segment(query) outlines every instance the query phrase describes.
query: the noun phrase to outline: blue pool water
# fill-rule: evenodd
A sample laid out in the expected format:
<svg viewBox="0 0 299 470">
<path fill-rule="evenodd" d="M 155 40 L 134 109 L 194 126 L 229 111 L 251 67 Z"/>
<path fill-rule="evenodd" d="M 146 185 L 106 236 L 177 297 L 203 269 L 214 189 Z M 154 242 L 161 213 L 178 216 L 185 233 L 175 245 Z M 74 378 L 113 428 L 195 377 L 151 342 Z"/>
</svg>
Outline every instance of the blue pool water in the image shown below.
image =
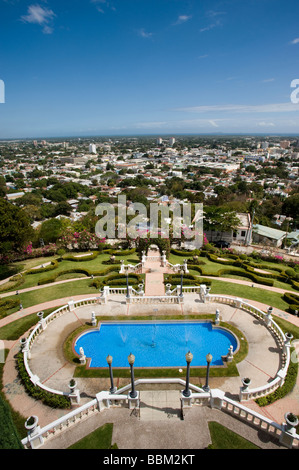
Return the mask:
<svg viewBox="0 0 299 470">
<path fill-rule="evenodd" d="M 226 355 L 231 344 L 234 351 L 237 347 L 237 342 L 235 337 L 227 331 L 220 328 L 214 328 L 210 322 L 147 322 L 143 323 L 102 323 L 99 329 L 82 334 L 75 343 L 75 351 L 80 354 L 78 349 L 83 348 L 85 356 L 91 359 L 90 367 L 107 367 L 106 357 L 110 354 L 113 358 L 113 367 L 129 367 L 127 356 L 131 353 L 135 355 L 135 367 L 186 367 L 185 355 L 190 350 L 193 355 L 192 366 L 206 366 L 206 353 L 211 353 L 213 357 L 212 365 L 222 365 L 221 355 Z"/>
</svg>

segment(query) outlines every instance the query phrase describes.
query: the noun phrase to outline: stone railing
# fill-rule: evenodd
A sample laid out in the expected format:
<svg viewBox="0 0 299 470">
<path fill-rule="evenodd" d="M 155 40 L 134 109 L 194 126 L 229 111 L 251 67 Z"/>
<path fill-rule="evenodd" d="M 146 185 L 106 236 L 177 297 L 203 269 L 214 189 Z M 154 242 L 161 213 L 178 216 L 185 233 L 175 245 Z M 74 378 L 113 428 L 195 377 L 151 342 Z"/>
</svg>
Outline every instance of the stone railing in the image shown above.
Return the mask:
<svg viewBox="0 0 299 470">
<path fill-rule="evenodd" d="M 239 395 L 240 401 L 255 399 L 269 394 L 273 392 L 284 384 L 285 379 L 290 362 L 291 357 L 290 350 L 291 345 L 287 335 L 285 335 L 281 329 L 273 319 L 271 314 L 272 312 L 272 308 L 268 309 L 267 313 L 243 300 L 244 299 L 214 294 L 208 294 L 206 297 L 206 301 L 212 302 L 223 303 L 242 309 L 253 315 L 265 324 L 265 325 L 275 338 L 277 343 L 281 350 L 281 357 L 282 367 L 278 370 L 274 379 L 270 382 L 262 386 L 256 388 L 250 389 L 246 386 L 240 388 L 240 393 Z"/>
<path fill-rule="evenodd" d="M 128 298 L 127 299 L 127 303 L 132 304 L 162 304 L 160 303 L 169 304 L 175 304 L 182 303 L 183 299 L 176 295 L 176 296 L 169 295 L 159 296 L 143 296 L 133 295 Z"/>
<path fill-rule="evenodd" d="M 196 293 L 196 294 L 200 293 L 200 286 L 183 286 L 183 293 Z"/>
<path fill-rule="evenodd" d="M 272 420 L 257 412 L 225 396 L 225 392 L 217 389 L 212 389 L 208 392 L 198 393 L 191 393 L 189 397 L 185 397 L 181 393 L 182 409 L 191 407 L 194 405 L 208 405 L 212 408 L 216 408 L 238 418 L 251 426 L 265 432 L 278 439 L 281 444 L 289 448 L 299 448 L 299 436 L 296 432 L 295 427 L 289 424 L 284 423 L 280 425 Z"/>
<path fill-rule="evenodd" d="M 125 265 L 123 259 L 121 262 L 121 265 L 119 273 L 121 274 L 125 274 L 141 272 L 144 265 L 142 262 L 141 264 L 141 262 L 135 265 L 129 264 Z"/>
<path fill-rule="evenodd" d="M 290 423 L 287 419 L 289 412 L 285 414 L 286 423 L 279 424 L 259 413 L 225 396 L 225 392 L 217 389 L 212 389 L 207 392 L 201 388 L 189 383 L 190 397 L 185 397 L 181 391 L 180 399 L 181 403 L 181 418 L 184 419 L 184 410 L 193 406 L 208 406 L 224 412 L 259 430 L 266 432 L 279 441 L 280 444 L 290 449 L 295 448 L 299 448 L 299 436 L 296 432 L 295 428 L 296 424 Z M 34 449 L 39 448 L 46 444 L 49 440 L 58 436 L 63 432 L 72 428 L 92 416 L 102 411 L 117 407 L 127 407 L 130 409 L 134 407 L 140 410 L 140 404 L 142 391 L 137 393 L 137 397 L 132 399 L 128 393 L 131 389 L 130 383 L 119 389 L 113 394 L 107 391 L 103 391 L 97 394 L 96 398 L 70 412 L 51 423 L 41 428 L 38 425 L 38 417 L 32 416 L 35 418 L 35 425 L 29 429 L 26 425 L 27 433 L 27 437 L 22 440 L 25 449 Z M 177 378 L 170 379 L 139 379 L 134 382 L 136 387 L 145 384 L 174 384 L 181 385 L 183 390 L 186 386 L 185 380 Z"/>
<path fill-rule="evenodd" d="M 28 449 L 36 449 L 43 446 L 52 438 L 56 437 L 63 432 L 100 412 L 111 408 L 128 407 L 129 409 L 135 406 L 140 407 L 140 392 L 138 392 L 137 398 L 131 398 L 128 392 L 131 390 L 131 383 L 130 383 L 119 389 L 113 394 L 107 391 L 99 392 L 94 399 L 83 405 L 75 409 L 58 419 L 41 428 L 38 425 L 38 419 L 35 427 L 27 432 L 27 437 L 22 440 L 24 447 Z M 136 387 L 143 384 L 178 384 L 185 388 L 186 382 L 182 379 L 174 378 L 172 379 L 139 379 L 134 382 Z M 190 389 L 197 393 L 203 391 L 200 387 L 190 384 Z"/>
<path fill-rule="evenodd" d="M 124 395 L 119 393 L 115 394 L 110 394 L 110 392 L 103 391 L 97 394 L 96 398 L 77 408 L 51 423 L 41 428 L 38 425 L 38 420 L 36 423 L 36 427 L 27 432 L 27 437 L 22 440 L 23 447 L 34 449 L 41 447 L 52 438 L 69 429 L 73 426 L 102 411 L 111 407 L 118 406 L 124 406 L 132 400 L 129 395 Z"/>
<path fill-rule="evenodd" d="M 114 287 L 109 287 L 109 295 L 125 295 L 127 290 L 127 288 L 126 287 L 122 288 Z"/>
<path fill-rule="evenodd" d="M 22 338 L 21 343 L 21 347 L 23 355 L 24 366 L 29 377 L 32 383 L 43 390 L 60 396 L 64 395 L 69 397 L 69 394 L 55 389 L 50 388 L 40 382 L 40 380 L 38 376 L 32 373 L 28 362 L 31 356 L 30 351 L 33 345 L 36 338 L 46 329 L 48 325 L 56 319 L 68 312 L 72 311 L 76 308 L 87 305 L 91 305 L 100 303 L 100 297 L 93 297 L 74 301 L 71 300 L 68 304 L 61 307 L 57 309 L 45 318 L 43 318 L 43 315 L 38 314 L 40 319 L 37 324 L 32 331 L 27 339 Z"/>
<path fill-rule="evenodd" d="M 184 260 L 182 265 L 180 264 L 176 264 L 174 265 L 167 260 L 165 262 L 165 266 L 169 267 L 170 269 L 176 273 L 180 272 L 182 269 L 185 273 L 189 273 L 188 267 L 187 264 L 187 260 Z"/>
</svg>

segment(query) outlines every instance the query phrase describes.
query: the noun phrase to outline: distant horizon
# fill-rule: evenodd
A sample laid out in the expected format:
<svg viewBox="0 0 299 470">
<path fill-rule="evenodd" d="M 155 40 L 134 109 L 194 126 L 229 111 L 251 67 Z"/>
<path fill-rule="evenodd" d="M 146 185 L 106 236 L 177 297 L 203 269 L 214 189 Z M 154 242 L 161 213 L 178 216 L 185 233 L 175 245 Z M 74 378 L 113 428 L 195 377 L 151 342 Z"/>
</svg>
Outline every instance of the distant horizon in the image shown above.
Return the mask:
<svg viewBox="0 0 299 470">
<path fill-rule="evenodd" d="M 272 133 L 274 134 L 266 133 L 247 133 L 242 133 L 165 133 L 167 134 L 160 133 L 124 134 L 100 134 L 96 135 L 92 134 L 88 135 L 68 135 L 54 136 L 56 135 L 48 136 L 37 136 L 21 137 L 9 138 L 11 137 L 4 138 L 0 138 L 0 142 L 26 141 L 37 140 L 61 140 L 76 139 L 111 138 L 126 138 L 151 137 L 155 138 L 172 137 L 181 137 L 185 136 L 196 137 L 242 137 L 272 137 L 291 137 L 293 138 L 298 137 L 299 139 L 299 134 L 291 133 Z"/>
</svg>

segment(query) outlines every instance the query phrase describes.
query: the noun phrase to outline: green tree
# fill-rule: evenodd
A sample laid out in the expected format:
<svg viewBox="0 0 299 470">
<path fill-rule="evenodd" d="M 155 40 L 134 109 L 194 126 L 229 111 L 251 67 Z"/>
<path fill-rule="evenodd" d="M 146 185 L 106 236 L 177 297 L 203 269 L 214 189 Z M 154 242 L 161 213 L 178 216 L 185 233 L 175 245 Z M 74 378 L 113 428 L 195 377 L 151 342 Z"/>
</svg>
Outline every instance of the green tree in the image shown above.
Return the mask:
<svg viewBox="0 0 299 470">
<path fill-rule="evenodd" d="M 7 255 L 13 252 L 21 252 L 26 244 L 30 241 L 34 234 L 34 232 L 30 224 L 29 218 L 23 210 L 5 200 L 0 198 L 0 255 Z"/>
<path fill-rule="evenodd" d="M 299 193 L 294 193 L 296 194 L 292 195 L 285 200 L 282 206 L 282 214 L 291 217 L 295 220 L 299 220 Z"/>
<path fill-rule="evenodd" d="M 7 193 L 6 180 L 3 176 L 0 176 L 0 197 L 4 197 L 6 194 Z"/>
<path fill-rule="evenodd" d="M 51 243 L 55 243 L 61 236 L 63 232 L 63 225 L 61 221 L 61 220 L 53 218 L 46 221 L 42 223 L 39 234 L 39 238 L 43 239 L 45 244 Z"/>
</svg>

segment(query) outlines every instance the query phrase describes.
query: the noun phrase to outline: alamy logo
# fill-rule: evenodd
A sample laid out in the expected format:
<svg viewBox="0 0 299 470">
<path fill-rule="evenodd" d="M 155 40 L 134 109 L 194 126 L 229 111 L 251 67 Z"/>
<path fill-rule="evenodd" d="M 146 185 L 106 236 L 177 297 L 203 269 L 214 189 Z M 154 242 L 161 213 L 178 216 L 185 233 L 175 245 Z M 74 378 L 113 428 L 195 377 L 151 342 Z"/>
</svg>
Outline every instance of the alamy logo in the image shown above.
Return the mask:
<svg viewBox="0 0 299 470">
<path fill-rule="evenodd" d="M 4 81 L 0 79 L 0 103 L 5 103 L 5 86 Z"/>
<path fill-rule="evenodd" d="M 299 103 L 299 79 L 293 79 L 291 83 L 291 88 L 295 88 L 295 89 L 291 94 L 290 98 L 292 103 L 297 104 Z"/>
<path fill-rule="evenodd" d="M 175 238 L 181 238 L 183 234 L 186 239 L 192 240 L 197 249 L 202 246 L 203 238 L 203 203 L 197 203 L 193 205 L 188 203 L 184 204 L 175 203 L 170 206 L 153 203 L 149 203 L 149 214 L 146 206 L 141 203 L 133 203 L 127 206 L 126 196 L 119 196 L 117 205 L 117 218 L 115 211 L 115 206 L 109 203 L 100 203 L 96 208 L 95 214 L 102 217 L 96 224 L 95 230 L 96 234 L 99 238 L 104 238 L 113 239 L 117 238 L 122 239 L 128 237 L 132 239 L 141 238 L 146 238 L 149 234 L 151 238 L 169 238 L 171 234 Z M 128 216 L 135 216 L 131 218 L 128 223 Z"/>
</svg>

